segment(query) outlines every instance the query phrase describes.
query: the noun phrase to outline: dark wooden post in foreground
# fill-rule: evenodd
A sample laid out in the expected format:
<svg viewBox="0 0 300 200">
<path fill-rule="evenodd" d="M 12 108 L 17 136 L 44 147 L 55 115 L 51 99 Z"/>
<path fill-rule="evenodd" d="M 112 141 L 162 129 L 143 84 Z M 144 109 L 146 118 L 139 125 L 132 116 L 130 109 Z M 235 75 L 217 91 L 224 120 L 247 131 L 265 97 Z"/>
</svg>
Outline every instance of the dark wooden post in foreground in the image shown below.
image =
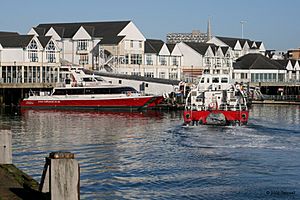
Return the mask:
<svg viewBox="0 0 300 200">
<path fill-rule="evenodd" d="M 0 164 L 12 164 L 12 134 L 10 129 L 4 129 L 0 130 Z"/>
<path fill-rule="evenodd" d="M 46 162 L 41 180 L 40 186 L 39 190 L 44 193 L 50 193 L 51 200 L 79 200 L 80 198 L 79 184 L 80 176 L 79 164 L 74 158 L 74 154 L 69 152 L 54 152 L 49 154 L 49 157 L 46 157 Z"/>
</svg>

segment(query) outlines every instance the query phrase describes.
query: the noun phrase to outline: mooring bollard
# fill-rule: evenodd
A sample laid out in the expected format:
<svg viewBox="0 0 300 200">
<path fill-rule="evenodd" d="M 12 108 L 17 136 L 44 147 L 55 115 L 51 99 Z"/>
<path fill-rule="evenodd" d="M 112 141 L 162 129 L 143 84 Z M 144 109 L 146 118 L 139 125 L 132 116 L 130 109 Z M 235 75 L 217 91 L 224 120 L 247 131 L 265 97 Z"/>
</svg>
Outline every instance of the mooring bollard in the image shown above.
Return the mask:
<svg viewBox="0 0 300 200">
<path fill-rule="evenodd" d="M 12 164 L 12 134 L 10 129 L 2 129 L 4 130 L 0 130 L 0 164 Z"/>
<path fill-rule="evenodd" d="M 43 172 L 42 176 L 39 190 L 44 193 L 50 193 L 51 200 L 80 200 L 80 192 L 79 188 L 80 184 L 79 182 L 80 178 L 80 171 L 78 162 L 74 158 L 74 154 L 69 152 L 53 152 L 49 154 L 49 157 L 46 157 L 46 161 Z"/>
</svg>

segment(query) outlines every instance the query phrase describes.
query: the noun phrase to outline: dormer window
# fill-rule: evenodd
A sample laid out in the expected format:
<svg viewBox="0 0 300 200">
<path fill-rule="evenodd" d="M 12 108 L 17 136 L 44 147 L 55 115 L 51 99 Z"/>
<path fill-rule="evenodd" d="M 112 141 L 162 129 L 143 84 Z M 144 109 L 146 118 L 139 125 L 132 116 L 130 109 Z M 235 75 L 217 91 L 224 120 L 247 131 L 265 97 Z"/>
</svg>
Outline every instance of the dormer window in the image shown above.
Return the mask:
<svg viewBox="0 0 300 200">
<path fill-rule="evenodd" d="M 77 50 L 87 50 L 88 46 L 88 40 L 78 40 L 77 45 Z"/>
<path fill-rule="evenodd" d="M 49 63 L 53 63 L 56 62 L 55 51 L 55 46 L 53 41 L 50 41 L 47 46 L 46 49 L 46 58 Z"/>
<path fill-rule="evenodd" d="M 37 50 L 38 50 L 37 46 L 37 42 L 34 40 L 32 40 L 28 46 L 28 58 L 30 62 L 38 62 L 38 55 Z"/>
</svg>

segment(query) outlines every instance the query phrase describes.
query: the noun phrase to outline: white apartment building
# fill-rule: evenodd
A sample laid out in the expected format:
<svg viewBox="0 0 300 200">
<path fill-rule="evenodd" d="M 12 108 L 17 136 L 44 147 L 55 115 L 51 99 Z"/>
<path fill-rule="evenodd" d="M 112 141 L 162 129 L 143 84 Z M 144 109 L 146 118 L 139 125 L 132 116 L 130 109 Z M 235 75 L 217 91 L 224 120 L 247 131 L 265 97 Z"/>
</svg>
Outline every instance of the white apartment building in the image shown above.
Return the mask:
<svg viewBox="0 0 300 200">
<path fill-rule="evenodd" d="M 258 41 L 254 41 L 247 39 L 238 38 L 224 37 L 215 36 L 206 43 L 214 44 L 221 47 L 230 47 L 230 48 L 232 52 L 233 60 L 237 60 L 236 59 L 249 53 L 259 53 L 263 55 L 265 55 L 265 52 L 266 50 L 264 45 L 263 42 Z"/>
<path fill-rule="evenodd" d="M 38 26 L 31 29 L 28 34 L 33 34 L 37 36 L 52 36 L 58 44 L 61 53 L 60 56 L 61 60 L 72 65 L 77 65 L 89 69 L 102 71 L 115 72 L 123 74 L 147 76 L 156 78 L 161 77 L 169 78 L 176 79 L 179 77 L 177 68 L 175 72 L 175 67 L 178 68 L 180 62 L 179 61 L 174 65 L 170 65 L 171 63 L 170 59 L 179 59 L 176 52 L 172 56 L 165 44 L 160 47 L 163 49 L 155 49 L 156 52 L 151 52 L 147 53 L 148 47 L 144 46 L 147 44 L 146 39 L 132 21 L 112 21 L 110 22 L 95 22 L 73 23 L 38 24 Z M 159 62 L 146 63 L 146 59 L 149 59 L 152 55 L 154 60 L 159 56 Z"/>
<path fill-rule="evenodd" d="M 14 33 L 0 32 L 0 83 L 3 84 L 9 83 L 10 84 L 22 84 L 26 83 L 30 84 L 39 83 L 53 83 L 59 81 L 59 48 L 55 41 L 52 37 L 48 37 L 42 36 L 43 37 L 38 37 L 34 35 L 21 35 Z"/>
<path fill-rule="evenodd" d="M 220 47 L 213 44 L 203 43 L 192 43 L 182 42 L 177 44 L 178 48 L 182 54 L 182 72 L 184 79 L 195 78 L 203 73 L 214 74 L 232 74 L 232 55 L 229 47 Z"/>
</svg>

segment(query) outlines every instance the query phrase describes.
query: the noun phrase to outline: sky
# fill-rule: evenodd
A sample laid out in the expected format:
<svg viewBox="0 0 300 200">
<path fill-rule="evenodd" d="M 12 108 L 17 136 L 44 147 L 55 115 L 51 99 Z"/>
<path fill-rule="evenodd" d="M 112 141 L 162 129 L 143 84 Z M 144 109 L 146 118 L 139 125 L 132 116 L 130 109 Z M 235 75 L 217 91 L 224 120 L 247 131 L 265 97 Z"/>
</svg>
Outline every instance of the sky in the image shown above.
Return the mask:
<svg viewBox="0 0 300 200">
<path fill-rule="evenodd" d="M 207 22 L 210 18 L 212 32 L 213 36 L 234 37 L 242 38 L 242 28 L 241 21 L 244 21 L 243 26 L 243 37 L 251 40 L 264 42 L 266 48 L 280 51 L 284 51 L 300 47 L 300 23 L 299 16 L 300 0 L 188 0 L 110 0 L 25 0 L 1 0 L 0 25 L 0 31 L 15 31 L 25 35 L 31 28 L 41 23 L 54 23 L 100 21 L 115 21 L 132 20 L 146 38 L 166 40 L 166 34 L 173 32 L 190 32 L 193 30 L 207 31 Z"/>
</svg>

